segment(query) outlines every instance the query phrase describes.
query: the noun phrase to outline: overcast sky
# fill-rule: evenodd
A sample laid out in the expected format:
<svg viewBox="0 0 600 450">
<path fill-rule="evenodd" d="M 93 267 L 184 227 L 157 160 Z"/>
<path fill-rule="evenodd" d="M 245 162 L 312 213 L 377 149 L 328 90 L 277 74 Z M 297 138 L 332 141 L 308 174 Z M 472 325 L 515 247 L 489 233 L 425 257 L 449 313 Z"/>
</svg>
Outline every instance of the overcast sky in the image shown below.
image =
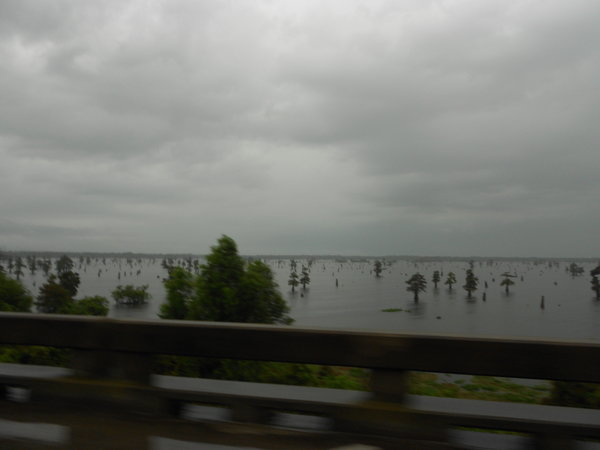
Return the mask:
<svg viewBox="0 0 600 450">
<path fill-rule="evenodd" d="M 206 253 L 222 233 L 232 236 L 243 254 L 319 254 L 596 257 L 600 253 L 600 2 L 595 0 L 315 1 L 166 1 L 1 0 L 0 13 L 0 250 L 185 252 Z"/>
</svg>

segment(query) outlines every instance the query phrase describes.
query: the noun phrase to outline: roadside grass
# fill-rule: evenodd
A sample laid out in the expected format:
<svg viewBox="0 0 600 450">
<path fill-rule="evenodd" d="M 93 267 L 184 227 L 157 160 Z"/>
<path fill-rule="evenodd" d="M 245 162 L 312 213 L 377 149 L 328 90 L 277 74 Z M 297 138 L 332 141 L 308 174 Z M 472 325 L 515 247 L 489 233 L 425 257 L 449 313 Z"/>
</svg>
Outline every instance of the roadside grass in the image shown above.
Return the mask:
<svg viewBox="0 0 600 450">
<path fill-rule="evenodd" d="M 409 384 L 409 394 L 424 395 L 443 397 L 524 403 L 541 404 L 547 402 L 551 393 L 551 385 L 547 384 L 529 385 L 520 384 L 504 378 L 481 376 L 472 376 L 465 380 L 461 379 L 451 382 L 440 380 L 437 374 L 416 372 L 411 372 Z"/>
<path fill-rule="evenodd" d="M 509 402 L 539 404 L 547 404 L 551 395 L 552 387 L 551 383 L 529 384 L 522 384 L 505 378 L 482 376 L 466 376 L 449 382 L 444 375 L 424 372 L 410 372 L 408 393 L 416 395 Z M 323 387 L 332 387 L 346 389 L 369 390 L 369 370 L 354 368 L 313 366 L 314 375 L 318 382 L 312 385 Z"/>
</svg>

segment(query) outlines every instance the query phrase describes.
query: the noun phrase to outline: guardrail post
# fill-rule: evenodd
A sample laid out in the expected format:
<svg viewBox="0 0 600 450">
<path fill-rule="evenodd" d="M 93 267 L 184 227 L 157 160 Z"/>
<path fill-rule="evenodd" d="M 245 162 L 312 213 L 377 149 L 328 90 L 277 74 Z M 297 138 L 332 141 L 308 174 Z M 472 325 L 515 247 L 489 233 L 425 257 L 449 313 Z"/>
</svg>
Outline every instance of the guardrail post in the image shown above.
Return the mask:
<svg viewBox="0 0 600 450">
<path fill-rule="evenodd" d="M 445 443 L 448 439 L 446 426 L 433 418 L 410 409 L 405 404 L 408 387 L 409 372 L 405 371 L 378 369 L 373 369 L 371 376 L 371 399 L 353 406 L 344 408 L 334 418 L 334 428 L 340 431 L 345 431 L 381 434 L 433 443 Z"/>
<path fill-rule="evenodd" d="M 237 403 L 239 404 L 232 405 L 230 409 L 231 415 L 231 420 L 237 422 L 260 423 L 265 424 L 269 422 L 273 415 L 271 412 L 263 408 L 246 403 Z"/>
<path fill-rule="evenodd" d="M 543 434 L 538 434 L 534 435 L 534 450 L 572 450 L 578 448 L 574 440 L 570 436 L 550 433 Z"/>
<path fill-rule="evenodd" d="M 71 364 L 74 376 L 55 379 L 51 382 L 38 384 L 32 391 L 32 400 L 49 400 L 58 404 L 62 402 L 70 404 L 102 405 L 152 413 L 166 413 L 169 407 L 168 402 L 159 395 L 157 389 L 150 386 L 150 375 L 152 356 L 148 354 L 97 350 L 73 350 Z"/>
<path fill-rule="evenodd" d="M 72 354 L 71 368 L 75 371 L 75 376 L 87 378 L 103 378 L 123 380 L 138 383 L 149 384 L 152 361 L 151 355 L 138 353 L 115 352 L 100 350 L 74 350 Z"/>
<path fill-rule="evenodd" d="M 371 375 L 370 386 L 373 396 L 373 400 L 378 401 L 400 403 L 404 402 L 408 387 L 408 383 L 409 371 L 401 371 L 378 369 L 373 370 Z"/>
</svg>

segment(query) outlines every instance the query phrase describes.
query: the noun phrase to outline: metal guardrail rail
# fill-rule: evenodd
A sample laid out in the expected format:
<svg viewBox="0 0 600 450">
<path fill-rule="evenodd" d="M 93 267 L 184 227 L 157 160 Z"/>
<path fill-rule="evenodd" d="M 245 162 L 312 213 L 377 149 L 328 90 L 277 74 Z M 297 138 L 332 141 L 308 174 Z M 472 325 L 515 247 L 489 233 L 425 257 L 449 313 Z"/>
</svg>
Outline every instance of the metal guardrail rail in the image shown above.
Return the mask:
<svg viewBox="0 0 600 450">
<path fill-rule="evenodd" d="M 515 406 L 513 418 L 507 411 L 495 415 L 493 405 L 487 412 L 478 417 L 476 411 L 463 401 L 456 401 L 456 410 L 444 402 L 444 408 L 437 409 L 430 401 L 426 410 L 412 407 L 406 392 L 407 371 L 418 371 L 600 383 L 600 343 L 589 341 L 550 341 L 546 340 L 349 331 L 262 325 L 156 320 L 118 320 L 106 318 L 15 313 L 0 313 L 0 344 L 39 345 L 73 349 L 72 373 L 76 376 L 53 392 L 61 392 L 80 381 L 70 396 L 84 396 L 98 389 L 93 380 L 108 380 L 131 383 L 136 394 L 128 397 L 134 403 L 151 394 L 165 401 L 185 401 L 185 391 L 152 386 L 151 365 L 153 355 L 160 354 L 317 364 L 367 368 L 372 370 L 370 401 L 327 409 L 341 429 L 379 433 L 399 430 L 418 439 L 442 439 L 447 425 L 477 426 L 524 431 L 530 430 L 545 442 L 540 448 L 567 448 L 574 435 L 600 439 L 600 413 L 565 407 L 553 412 L 546 422 L 538 418 L 545 415 Z M 261 403 L 258 393 L 234 399 L 248 411 L 256 401 L 255 413 L 237 414 L 249 421 L 265 416 L 256 412 Z M 281 399 L 281 405 L 293 410 L 293 399 Z M 191 397 L 201 397 L 199 388 L 189 390 Z M 278 403 L 271 399 L 264 407 L 276 408 Z M 576 418 L 585 416 L 579 428 Z M 56 387 L 57 379 L 47 381 Z M 173 410 L 172 404 L 162 410 Z M 80 387 L 85 379 L 86 390 Z M 170 391 L 177 393 L 169 398 Z"/>
</svg>

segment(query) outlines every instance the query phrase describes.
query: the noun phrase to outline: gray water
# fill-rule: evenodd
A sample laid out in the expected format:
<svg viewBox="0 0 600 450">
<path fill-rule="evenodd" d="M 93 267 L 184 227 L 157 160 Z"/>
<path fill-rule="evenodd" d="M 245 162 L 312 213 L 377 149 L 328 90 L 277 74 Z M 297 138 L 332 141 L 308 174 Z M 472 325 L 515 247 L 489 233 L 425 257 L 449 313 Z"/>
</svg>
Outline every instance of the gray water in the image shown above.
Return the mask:
<svg viewBox="0 0 600 450">
<path fill-rule="evenodd" d="M 311 269 L 311 283 L 304 292 L 301 288 L 292 293 L 287 283 L 290 271 L 289 260 L 266 260 L 273 270 L 283 296 L 290 305 L 294 326 L 403 332 L 441 333 L 482 336 L 500 336 L 600 340 L 600 305 L 591 289 L 589 272 L 596 263 L 580 263 L 585 269 L 584 275 L 574 278 L 565 270 L 569 262 L 561 262 L 558 266 L 524 261 L 474 262 L 474 272 L 479 278 L 479 287 L 470 301 L 461 287 L 468 267 L 467 262 L 449 261 L 417 262 L 402 260 L 396 261 L 384 271 L 381 278 L 376 278 L 372 272 L 373 261 L 359 262 L 340 262 L 330 259 L 314 260 Z M 105 295 L 111 302 L 110 317 L 121 318 L 155 319 L 166 295 L 161 280 L 167 276 L 158 259 L 142 258 L 128 264 L 125 258 L 107 260 L 93 259 L 90 264 L 75 265 L 82 281 L 78 296 Z M 147 305 L 135 307 L 115 305 L 109 293 L 119 284 L 148 285 L 152 298 Z M 414 302 L 412 293 L 406 291 L 406 280 L 418 270 L 428 281 L 427 291 L 420 295 L 419 303 Z M 22 280 L 35 296 L 44 280 L 43 274 L 39 271 L 34 275 L 27 273 Z M 500 284 L 504 272 L 516 274 L 508 296 Z M 457 283 L 451 292 L 443 283 L 449 271 L 456 273 Z M 442 281 L 435 290 L 431 278 L 434 270 L 443 272 Z M 299 272 L 306 260 L 297 260 Z M 540 307 L 541 296 L 545 296 L 545 308 Z M 381 310 L 397 308 L 402 311 L 386 312 Z"/>
</svg>

